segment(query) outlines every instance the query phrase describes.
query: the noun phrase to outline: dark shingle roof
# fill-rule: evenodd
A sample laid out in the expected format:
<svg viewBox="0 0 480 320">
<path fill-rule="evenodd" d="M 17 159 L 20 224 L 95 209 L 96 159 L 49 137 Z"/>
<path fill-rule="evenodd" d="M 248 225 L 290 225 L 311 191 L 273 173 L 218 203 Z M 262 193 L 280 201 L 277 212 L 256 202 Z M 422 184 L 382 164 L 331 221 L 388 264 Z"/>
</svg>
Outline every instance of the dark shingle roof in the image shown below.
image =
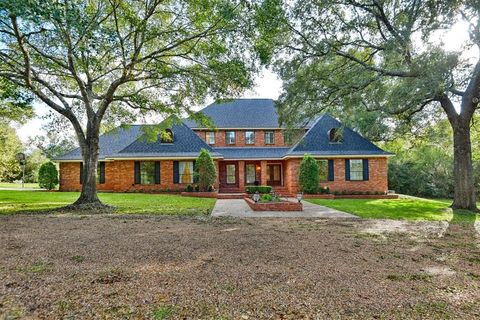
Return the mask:
<svg viewBox="0 0 480 320">
<path fill-rule="evenodd" d="M 142 129 L 142 125 L 130 125 L 132 126 L 119 127 L 112 130 L 100 136 L 99 143 L 100 147 L 100 151 L 99 158 L 104 159 L 108 155 L 116 154 L 131 143 L 136 139 L 143 134 Z M 81 158 L 80 148 L 77 148 L 61 156 L 55 158 L 54 160 L 80 160 Z"/>
<path fill-rule="evenodd" d="M 320 116 L 317 120 L 300 141 L 290 149 L 287 155 L 302 155 L 306 153 L 322 156 L 335 155 L 392 155 L 392 154 L 381 149 L 348 127 L 344 127 L 339 121 L 327 114 Z M 339 143 L 330 143 L 329 138 L 329 131 L 333 128 L 343 128 L 343 142 Z"/>
<path fill-rule="evenodd" d="M 126 147 L 119 152 L 115 157 L 150 156 L 197 156 L 202 147 L 204 149 L 209 150 L 212 156 L 219 156 L 219 154 L 214 152 L 211 147 L 206 144 L 200 137 L 182 123 L 174 123 L 171 128 L 174 138 L 173 143 L 162 143 L 159 141 L 151 142 L 147 141 L 146 137 L 142 136 Z"/>
<path fill-rule="evenodd" d="M 217 128 L 249 128 L 253 129 L 268 128 L 279 128 L 277 111 L 273 99 L 236 99 L 225 102 L 212 104 L 199 111 L 211 119 Z M 204 126 L 186 118 L 185 124 L 191 128 L 201 128 Z"/>
<path fill-rule="evenodd" d="M 288 152 L 289 148 L 287 147 L 225 147 L 223 148 L 214 148 L 215 151 L 223 155 L 225 159 L 280 159 Z"/>
<path fill-rule="evenodd" d="M 145 133 L 142 128 L 149 125 L 133 125 L 125 128 L 119 127 L 106 133 L 100 137 L 100 154 L 99 159 L 103 160 L 107 158 L 134 158 L 163 157 L 197 157 L 202 148 L 209 150 L 212 156 L 221 156 L 215 152 L 196 134 L 182 123 L 174 123 L 171 128 L 174 136 L 174 143 L 161 143 L 160 141 L 148 142 Z M 78 148 L 62 156 L 56 158 L 53 160 L 81 160 L 80 148 Z"/>
</svg>

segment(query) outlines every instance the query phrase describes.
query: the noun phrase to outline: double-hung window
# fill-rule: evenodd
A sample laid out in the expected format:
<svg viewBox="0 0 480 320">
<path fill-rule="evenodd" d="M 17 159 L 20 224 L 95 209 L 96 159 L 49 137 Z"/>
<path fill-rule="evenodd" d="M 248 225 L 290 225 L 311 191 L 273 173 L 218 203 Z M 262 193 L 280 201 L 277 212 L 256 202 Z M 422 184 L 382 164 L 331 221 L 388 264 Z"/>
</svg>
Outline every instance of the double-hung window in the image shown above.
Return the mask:
<svg viewBox="0 0 480 320">
<path fill-rule="evenodd" d="M 235 144 L 236 142 L 235 135 L 235 131 L 226 131 L 226 144 Z"/>
<path fill-rule="evenodd" d="M 193 161 L 180 161 L 179 164 L 179 179 L 180 183 L 186 184 L 190 184 L 193 183 L 194 168 L 193 167 Z"/>
<path fill-rule="evenodd" d="M 155 184 L 155 162 L 153 161 L 141 161 L 140 164 L 140 184 L 146 185 L 151 184 Z"/>
<path fill-rule="evenodd" d="M 211 131 L 207 132 L 206 133 L 206 140 L 207 144 L 213 145 L 214 143 L 215 145 L 215 132 Z"/>
<path fill-rule="evenodd" d="M 255 135 L 254 131 L 245 131 L 245 144 L 254 144 L 255 142 Z"/>
<path fill-rule="evenodd" d="M 350 162 L 350 180 L 355 181 L 359 181 L 364 180 L 363 171 L 363 160 L 361 159 L 352 159 L 348 162 Z"/>
<path fill-rule="evenodd" d="M 265 144 L 274 144 L 274 131 L 265 131 L 264 136 Z"/>
</svg>

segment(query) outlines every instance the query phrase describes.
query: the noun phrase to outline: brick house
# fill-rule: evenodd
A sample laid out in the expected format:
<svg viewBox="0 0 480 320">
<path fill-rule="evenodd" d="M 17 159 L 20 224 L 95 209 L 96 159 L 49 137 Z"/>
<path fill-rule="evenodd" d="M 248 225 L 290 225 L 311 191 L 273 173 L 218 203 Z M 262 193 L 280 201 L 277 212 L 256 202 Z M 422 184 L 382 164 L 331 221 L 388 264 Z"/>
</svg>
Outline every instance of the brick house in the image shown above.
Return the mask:
<svg viewBox="0 0 480 320">
<path fill-rule="evenodd" d="M 333 191 L 356 191 L 387 192 L 387 160 L 392 154 L 381 149 L 326 113 L 298 130 L 286 130 L 280 126 L 273 99 L 238 99 L 228 102 L 209 105 L 201 111 L 213 121 L 215 129 L 205 127 L 192 120 L 187 119 L 180 123 L 175 123 L 166 131 L 173 140 L 165 139 L 165 135 L 152 142 L 145 138 L 145 125 L 134 125 L 113 130 L 101 136 L 99 163 L 97 171 L 97 190 L 123 192 L 145 191 L 150 192 L 184 190 L 186 186 L 193 183 L 193 168 L 195 159 L 202 148 L 209 150 L 217 166 L 218 177 L 215 186 L 220 192 L 229 193 L 243 192 L 246 185 L 271 185 L 277 192 L 295 194 L 298 190 L 298 169 L 304 154 L 309 153 L 319 161 L 321 186 L 328 187 Z M 60 191 L 75 191 L 81 189 L 81 176 L 82 166 L 80 150 L 76 149 L 56 159 L 60 168 Z"/>
</svg>

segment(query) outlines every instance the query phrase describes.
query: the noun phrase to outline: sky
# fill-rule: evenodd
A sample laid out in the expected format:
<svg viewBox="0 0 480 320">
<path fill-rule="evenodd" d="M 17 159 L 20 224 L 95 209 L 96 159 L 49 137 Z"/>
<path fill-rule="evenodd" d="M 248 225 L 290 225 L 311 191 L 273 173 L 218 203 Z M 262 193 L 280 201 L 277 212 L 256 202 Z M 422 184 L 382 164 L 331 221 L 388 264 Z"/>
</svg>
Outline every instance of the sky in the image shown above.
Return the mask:
<svg viewBox="0 0 480 320">
<path fill-rule="evenodd" d="M 277 99 L 281 92 L 282 82 L 275 73 L 268 69 L 263 69 L 256 79 L 254 87 L 243 94 L 240 98 L 266 98 Z M 438 43 L 442 42 L 445 49 L 453 51 L 462 51 L 462 46 L 468 39 L 468 24 L 464 20 L 455 24 L 451 29 L 437 35 Z M 17 133 L 22 141 L 26 142 L 29 137 L 42 134 L 41 130 L 42 122 L 41 116 L 46 114 L 48 112 L 49 108 L 42 104 L 35 104 L 34 107 L 36 117 L 24 125 L 22 126 L 17 126 Z M 475 47 L 472 51 L 465 51 L 462 56 L 469 57 L 478 57 L 479 53 Z M 67 121 L 66 122 L 69 130 L 71 129 Z"/>
</svg>

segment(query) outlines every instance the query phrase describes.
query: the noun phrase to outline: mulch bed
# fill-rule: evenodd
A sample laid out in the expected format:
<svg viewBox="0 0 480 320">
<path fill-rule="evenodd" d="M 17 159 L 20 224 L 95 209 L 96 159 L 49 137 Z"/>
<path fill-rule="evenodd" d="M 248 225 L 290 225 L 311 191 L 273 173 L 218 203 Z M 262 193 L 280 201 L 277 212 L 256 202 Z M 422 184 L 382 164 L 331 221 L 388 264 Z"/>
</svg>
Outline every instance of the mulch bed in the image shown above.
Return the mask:
<svg viewBox="0 0 480 320">
<path fill-rule="evenodd" d="M 443 235 L 441 223 L 398 223 L 388 232 L 382 232 L 382 224 L 389 226 L 389 221 L 290 219 L 228 219 L 127 216 L 53 214 L 49 215 L 14 215 L 0 217 L 0 318 L 28 317 L 33 318 L 137 318 L 246 319 L 381 318 L 456 318 L 471 319 L 480 317 L 480 250 L 473 227 L 469 225 L 450 225 L 443 237 L 438 237 L 439 229 Z"/>
</svg>

